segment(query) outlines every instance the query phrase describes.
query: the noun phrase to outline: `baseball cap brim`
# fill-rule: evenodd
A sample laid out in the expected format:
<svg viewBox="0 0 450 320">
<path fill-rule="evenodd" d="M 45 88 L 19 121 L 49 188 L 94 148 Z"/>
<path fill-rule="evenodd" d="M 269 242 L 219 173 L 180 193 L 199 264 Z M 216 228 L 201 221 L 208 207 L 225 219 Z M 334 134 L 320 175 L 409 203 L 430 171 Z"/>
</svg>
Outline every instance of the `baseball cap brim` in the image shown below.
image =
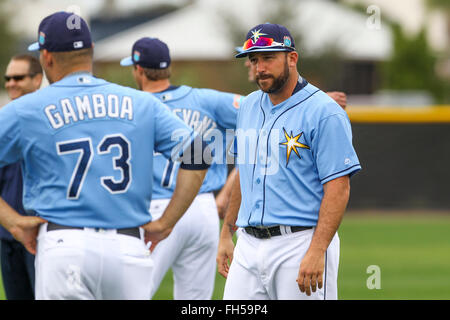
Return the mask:
<svg viewBox="0 0 450 320">
<path fill-rule="evenodd" d="M 123 66 L 130 66 L 134 64 L 134 63 L 131 56 L 124 58 L 120 61 L 120 65 Z"/>
<path fill-rule="evenodd" d="M 268 52 L 287 51 L 295 51 L 295 49 L 288 47 L 276 47 L 270 48 L 266 47 L 260 48 L 253 47 L 248 50 L 244 50 L 241 52 L 235 55 L 235 58 L 239 58 L 246 57 L 249 53 L 256 52 Z"/>
<path fill-rule="evenodd" d="M 35 42 L 28 46 L 28 51 L 38 51 L 40 48 L 40 46 L 38 42 Z"/>
</svg>

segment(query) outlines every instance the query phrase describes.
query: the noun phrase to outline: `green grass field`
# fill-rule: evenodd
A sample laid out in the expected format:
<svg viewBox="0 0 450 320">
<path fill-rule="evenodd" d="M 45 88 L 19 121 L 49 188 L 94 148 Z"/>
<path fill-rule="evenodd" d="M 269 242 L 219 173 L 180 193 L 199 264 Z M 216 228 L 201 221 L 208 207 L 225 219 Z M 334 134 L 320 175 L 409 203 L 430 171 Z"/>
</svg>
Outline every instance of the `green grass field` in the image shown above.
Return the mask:
<svg viewBox="0 0 450 320">
<path fill-rule="evenodd" d="M 339 299 L 371 300 L 376 299 L 424 300 L 433 299 L 450 299 L 450 215 L 425 213 L 421 214 L 393 214 L 385 213 L 377 215 L 373 214 L 359 214 L 354 211 L 345 216 L 339 231 L 341 242 L 341 254 L 339 274 Z M 158 300 L 172 299 L 172 280 L 170 272 L 165 278 L 159 290 L 154 298 Z M 380 289 L 368 289 L 367 281 L 371 274 L 367 273 L 367 268 L 373 265 L 378 266 L 380 270 Z M 221 300 L 225 281 L 218 273 L 213 298 Z M 3 289 L 0 287 L 0 299 L 5 299 Z"/>
<path fill-rule="evenodd" d="M 430 214 L 416 215 L 393 215 L 386 214 L 369 216 L 348 215 L 344 220 L 340 229 L 341 247 L 341 253 L 339 281 L 339 299 L 425 299 L 450 299 L 450 215 L 434 215 Z M 367 279 L 370 275 L 366 272 L 368 265 L 378 265 L 381 270 L 381 289 L 368 290 L 366 283 Z"/>
</svg>

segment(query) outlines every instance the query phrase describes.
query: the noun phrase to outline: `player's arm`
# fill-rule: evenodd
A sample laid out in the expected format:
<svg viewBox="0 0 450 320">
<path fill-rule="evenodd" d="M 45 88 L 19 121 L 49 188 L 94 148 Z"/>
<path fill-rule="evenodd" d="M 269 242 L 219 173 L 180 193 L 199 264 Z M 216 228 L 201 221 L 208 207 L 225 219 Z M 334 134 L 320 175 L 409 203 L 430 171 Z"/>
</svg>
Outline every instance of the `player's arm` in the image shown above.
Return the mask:
<svg viewBox="0 0 450 320">
<path fill-rule="evenodd" d="M 143 227 L 146 232 L 146 242 L 151 241 L 152 243 L 150 250 L 153 250 L 157 243 L 167 237 L 177 222 L 189 207 L 197 194 L 202 184 L 207 171 L 207 169 L 184 169 L 181 166 L 177 175 L 177 179 L 175 189 L 171 199 L 161 218 L 144 225 Z"/>
<path fill-rule="evenodd" d="M 228 176 L 226 182 L 216 197 L 216 204 L 218 211 L 219 217 L 220 219 L 224 219 L 224 218 L 226 211 L 230 198 L 234 180 L 235 178 L 236 172 L 236 168 L 233 168 L 229 175 Z"/>
<path fill-rule="evenodd" d="M 175 150 L 184 150 L 180 155 L 177 151 L 172 153 L 172 160 L 181 162 L 177 177 L 175 189 L 171 199 L 166 209 L 160 219 L 153 221 L 142 226 L 145 231 L 145 242 L 152 241 L 151 248 L 152 251 L 158 242 L 164 239 L 168 236 L 175 225 L 189 207 L 200 189 L 207 171 L 212 161 L 211 157 L 206 156 L 212 153 L 201 135 L 197 135 L 191 130 L 187 139 L 183 139 L 179 146 L 174 147 Z M 171 114 L 172 120 L 181 121 Z"/>
<path fill-rule="evenodd" d="M 333 92 L 326 92 L 327 94 L 328 95 L 334 100 L 345 110 L 345 109 L 347 105 L 347 95 L 343 92 L 335 91 L 331 91 Z"/>
<path fill-rule="evenodd" d="M 0 168 L 16 162 L 21 159 L 20 140 L 23 136 L 20 130 L 21 126 L 15 107 L 22 100 L 18 99 L 0 109 Z M 0 197 L 0 224 L 4 226 L 13 236 L 17 240 L 23 244 L 30 253 L 35 254 L 36 250 L 36 239 L 39 225 L 47 221 L 35 216 L 22 216 L 12 208 Z"/>
<path fill-rule="evenodd" d="M 234 94 L 207 89 L 205 90 L 210 93 L 209 98 L 206 102 L 214 111 L 216 121 L 222 128 L 235 130 L 238 112 L 241 102 L 244 97 L 238 94 Z M 232 185 L 235 173 L 235 168 L 230 173 L 224 185 L 216 197 L 216 203 L 220 220 L 224 218 L 225 213 L 230 197 Z"/>
<path fill-rule="evenodd" d="M 237 218 L 241 202 L 241 192 L 239 178 L 239 172 L 237 169 L 232 182 L 231 196 L 224 219 L 219 241 L 217 257 L 216 259 L 218 267 L 218 272 L 226 278 L 228 274 L 229 267 L 233 259 L 233 253 L 234 249 L 233 236 L 237 228 L 235 223 L 236 223 Z"/>
<path fill-rule="evenodd" d="M 32 216 L 22 216 L 11 207 L 0 197 L 0 224 L 4 226 L 13 236 L 17 240 L 23 244 L 28 251 L 32 254 L 36 254 L 36 240 L 40 224 L 47 222 L 40 217 Z"/>
<path fill-rule="evenodd" d="M 297 280 L 300 291 L 310 295 L 311 291 L 315 293 L 317 285 L 321 289 L 323 285 L 323 275 L 325 259 L 325 253 L 341 222 L 350 196 L 350 180 L 348 175 L 324 183 L 324 195 L 321 204 L 318 222 L 309 248 L 301 262 Z"/>
</svg>

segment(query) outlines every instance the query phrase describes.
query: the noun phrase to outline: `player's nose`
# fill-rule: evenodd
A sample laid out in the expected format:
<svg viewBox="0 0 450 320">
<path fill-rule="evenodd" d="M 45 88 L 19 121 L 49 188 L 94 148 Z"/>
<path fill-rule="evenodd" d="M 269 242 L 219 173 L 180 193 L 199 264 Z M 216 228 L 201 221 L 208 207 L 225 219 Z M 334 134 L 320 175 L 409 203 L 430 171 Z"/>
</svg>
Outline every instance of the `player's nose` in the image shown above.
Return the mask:
<svg viewBox="0 0 450 320">
<path fill-rule="evenodd" d="M 267 72 L 266 63 L 265 65 L 264 61 L 258 61 L 255 65 L 255 69 L 257 73 L 262 74 L 268 73 Z"/>
<path fill-rule="evenodd" d="M 260 72 L 262 71 L 263 67 L 260 61 L 257 61 L 254 65 L 255 70 L 259 73 Z"/>
</svg>

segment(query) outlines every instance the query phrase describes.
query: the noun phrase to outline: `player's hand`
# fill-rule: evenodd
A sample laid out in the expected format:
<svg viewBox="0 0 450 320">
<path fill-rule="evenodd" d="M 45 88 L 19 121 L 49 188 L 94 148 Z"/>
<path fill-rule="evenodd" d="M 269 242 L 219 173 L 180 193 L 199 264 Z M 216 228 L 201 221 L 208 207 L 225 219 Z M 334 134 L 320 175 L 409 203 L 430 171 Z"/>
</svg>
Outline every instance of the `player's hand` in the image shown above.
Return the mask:
<svg viewBox="0 0 450 320">
<path fill-rule="evenodd" d="M 218 251 L 216 261 L 217 261 L 218 271 L 223 277 L 227 278 L 228 274 L 229 268 L 233 259 L 234 245 L 232 238 L 229 238 L 225 239 L 221 238 L 219 242 Z"/>
<path fill-rule="evenodd" d="M 230 225 L 224 222 L 221 232 L 219 242 L 217 255 L 216 260 L 218 268 L 218 272 L 224 277 L 227 278 L 230 265 L 231 265 L 233 258 L 234 247 L 233 236 L 237 229 L 236 225 Z"/>
<path fill-rule="evenodd" d="M 324 252 L 317 250 L 313 250 L 309 249 L 302 260 L 299 271 L 297 281 L 299 288 L 302 293 L 306 293 L 306 295 L 310 296 L 312 292 L 316 292 L 317 288 L 321 289 L 323 285 L 323 273 L 324 269 L 325 257 Z"/>
<path fill-rule="evenodd" d="M 164 221 L 160 221 L 163 219 L 158 219 L 158 220 L 150 222 L 142 226 L 144 230 L 144 235 L 145 243 L 151 242 L 150 251 L 153 251 L 156 245 L 161 241 L 168 237 L 172 230 L 173 229 L 169 227 L 164 224 Z"/>
<path fill-rule="evenodd" d="M 343 92 L 334 91 L 332 92 L 327 92 L 328 95 L 334 100 L 345 110 L 345 109 L 347 105 L 347 95 Z"/>
<path fill-rule="evenodd" d="M 15 222 L 14 226 L 9 230 L 15 239 L 23 244 L 26 249 L 32 254 L 34 255 L 36 254 L 37 238 L 39 226 L 47 221 L 39 217 L 35 216 L 19 216 Z"/>
</svg>

